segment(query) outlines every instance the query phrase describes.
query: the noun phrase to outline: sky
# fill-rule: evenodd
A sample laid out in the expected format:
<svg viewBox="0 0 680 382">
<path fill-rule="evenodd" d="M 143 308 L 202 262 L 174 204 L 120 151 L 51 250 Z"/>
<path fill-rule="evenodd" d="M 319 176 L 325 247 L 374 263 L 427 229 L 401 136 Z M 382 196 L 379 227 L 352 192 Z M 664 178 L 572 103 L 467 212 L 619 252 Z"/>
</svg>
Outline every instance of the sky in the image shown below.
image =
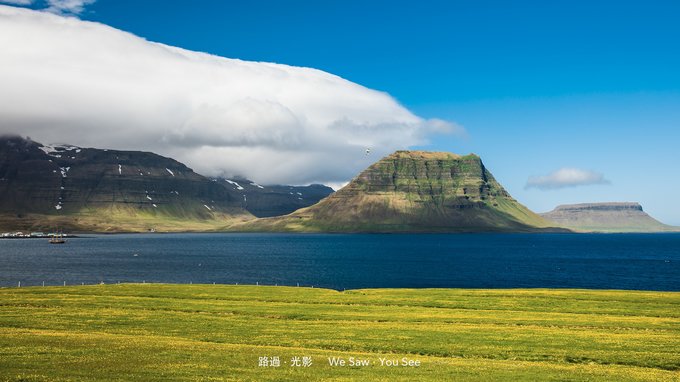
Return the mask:
<svg viewBox="0 0 680 382">
<path fill-rule="evenodd" d="M 91 116 L 94 125 L 112 121 L 146 132 L 145 139 L 110 140 L 114 146 L 138 145 L 180 158 L 203 172 L 238 172 L 257 181 L 323 182 L 338 185 L 392 149 L 409 148 L 479 154 L 487 167 L 515 198 L 537 212 L 548 211 L 558 204 L 607 201 L 639 201 L 650 214 L 665 223 L 680 225 L 679 176 L 680 154 L 680 22 L 679 1 L 430 1 L 410 2 L 374 1 L 192 1 L 60 0 L 44 1 L 16 0 L 25 7 L 99 23 L 169 46 L 253 63 L 245 76 L 240 76 L 234 61 L 211 60 L 185 53 L 197 73 L 184 76 L 183 64 L 130 37 L 114 46 L 84 40 L 81 33 L 54 36 L 49 42 L 66 66 L 70 54 L 77 67 L 101 65 L 86 53 L 104 46 L 96 56 L 106 56 L 106 51 L 140 45 L 135 66 L 113 60 L 123 77 L 129 70 L 167 93 L 141 94 L 141 104 L 148 101 L 185 123 L 167 132 L 133 122 L 147 115 L 129 105 L 120 106 L 119 114 L 140 117 L 131 120 L 108 118 L 102 122 Z M 53 56 L 26 56 L 22 39 L 15 40 L 18 57 L 49 63 Z M 85 133 L 62 127 L 63 136 L 88 144 Z M 39 86 L 25 95 L 40 93 L 40 84 L 31 84 L 31 72 L 51 70 L 28 65 L 27 86 Z M 164 69 L 158 74 L 138 75 L 146 61 Z M 247 117 L 265 111 L 281 117 L 263 121 Z M 22 130 L 52 139 L 56 133 L 27 127 Z M 218 156 L 239 164 L 204 165 Z M 180 70 L 184 83 L 162 80 Z M 34 19 L 22 31 L 30 34 L 34 24 L 54 22 Z M 277 82 L 277 86 L 262 85 L 254 94 L 249 84 Z M 164 100 L 162 94 L 201 93 Z M 273 71 L 255 63 L 283 64 Z M 43 78 L 63 77 L 59 71 L 45 73 Z M 86 99 L 88 111 L 100 105 Z M 5 89 L 7 99 L 22 99 Z M 240 128 L 221 129 L 223 121 Z M 364 147 L 371 147 L 371 156 L 363 155 Z M 84 102 L 74 97 L 72 108 Z M 222 99 L 230 99 L 230 107 L 222 106 Z M 115 84 L 101 83 L 109 91 Z"/>
</svg>

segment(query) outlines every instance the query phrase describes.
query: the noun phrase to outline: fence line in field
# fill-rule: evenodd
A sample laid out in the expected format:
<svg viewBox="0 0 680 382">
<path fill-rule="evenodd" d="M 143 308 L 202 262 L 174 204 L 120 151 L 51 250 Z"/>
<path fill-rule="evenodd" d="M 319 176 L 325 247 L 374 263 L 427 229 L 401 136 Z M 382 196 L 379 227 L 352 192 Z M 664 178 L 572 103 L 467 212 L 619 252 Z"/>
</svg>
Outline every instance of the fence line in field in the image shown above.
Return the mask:
<svg viewBox="0 0 680 382">
<path fill-rule="evenodd" d="M 64 281 L 51 284 L 44 281 L 37 284 L 28 284 L 21 281 L 18 281 L 15 288 L 35 287 L 39 286 L 44 287 L 53 287 L 60 286 L 64 287 L 81 286 L 106 285 L 137 284 L 147 284 L 146 280 L 138 281 L 117 281 L 114 283 L 110 282 L 108 283 L 103 281 L 91 283 L 85 282 L 70 282 Z M 298 282 L 293 285 L 287 285 L 283 283 L 278 283 L 268 284 L 257 281 L 253 284 L 234 282 L 227 283 L 221 282 L 213 282 L 211 283 L 199 283 L 196 285 L 232 285 L 239 286 L 237 285 L 246 286 L 271 286 L 304 287 L 314 288 L 315 286 L 311 284 L 305 285 Z M 193 281 L 191 280 L 187 282 L 149 282 L 148 284 L 170 284 L 193 285 Z M 10 285 L 4 286 L 0 285 L 0 288 L 13 287 Z"/>
</svg>

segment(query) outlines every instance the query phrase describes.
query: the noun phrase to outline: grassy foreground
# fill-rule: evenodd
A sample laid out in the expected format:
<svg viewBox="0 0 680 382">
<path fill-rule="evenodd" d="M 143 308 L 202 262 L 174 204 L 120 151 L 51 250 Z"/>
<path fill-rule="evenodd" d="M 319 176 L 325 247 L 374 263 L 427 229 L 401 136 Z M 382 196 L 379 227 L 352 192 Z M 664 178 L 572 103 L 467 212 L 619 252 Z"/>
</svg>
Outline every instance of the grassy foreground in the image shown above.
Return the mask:
<svg viewBox="0 0 680 382">
<path fill-rule="evenodd" d="M 362 380 L 406 381 L 423 380 L 525 380 L 680 381 L 680 293 L 567 290 L 374 289 L 339 292 L 332 290 L 290 287 L 131 284 L 101 286 L 0 288 L 0 381 L 146 381 L 335 380 L 339 381 Z M 348 364 L 351 357 L 369 360 L 368 367 L 330 366 L 327 357 L 342 357 Z M 381 366 L 379 358 L 397 359 L 399 364 L 403 357 L 421 362 L 421 366 Z M 280 357 L 281 367 L 259 367 L 260 357 Z M 310 357 L 312 366 L 291 366 L 293 357 Z"/>
</svg>

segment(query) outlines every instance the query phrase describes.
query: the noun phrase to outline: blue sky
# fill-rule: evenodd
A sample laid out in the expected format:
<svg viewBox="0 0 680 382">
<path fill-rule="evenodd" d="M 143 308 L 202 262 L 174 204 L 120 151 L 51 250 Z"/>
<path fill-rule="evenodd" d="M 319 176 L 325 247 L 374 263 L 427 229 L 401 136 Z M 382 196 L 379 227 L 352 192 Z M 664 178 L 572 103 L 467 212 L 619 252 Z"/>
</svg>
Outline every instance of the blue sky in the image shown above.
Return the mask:
<svg viewBox="0 0 680 382">
<path fill-rule="evenodd" d="M 100 0 L 86 7 L 80 18 L 107 24 L 153 41 L 232 58 L 280 63 L 321 69 L 373 89 L 384 90 L 413 112 L 425 118 L 440 118 L 460 123 L 469 136 L 435 135 L 426 149 L 479 154 L 494 174 L 518 200 L 540 213 L 563 203 L 606 201 L 638 201 L 651 214 L 666 223 L 680 225 L 679 188 L 680 136 L 680 1 L 427 1 L 413 2 L 375 1 L 150 1 Z M 609 183 L 549 189 L 525 188 L 528 177 L 546 175 L 563 168 L 576 168 L 601 174 Z"/>
</svg>

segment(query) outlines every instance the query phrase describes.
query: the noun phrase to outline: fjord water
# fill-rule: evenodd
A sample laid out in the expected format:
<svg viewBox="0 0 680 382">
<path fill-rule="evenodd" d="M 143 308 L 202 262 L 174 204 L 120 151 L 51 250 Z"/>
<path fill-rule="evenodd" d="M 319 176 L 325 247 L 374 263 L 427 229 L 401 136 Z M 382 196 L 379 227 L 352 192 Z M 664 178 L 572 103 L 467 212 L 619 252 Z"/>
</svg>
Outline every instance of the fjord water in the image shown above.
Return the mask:
<svg viewBox="0 0 680 382">
<path fill-rule="evenodd" d="M 338 289 L 373 288 L 421 288 L 444 287 L 467 288 L 582 288 L 680 291 L 680 234 L 373 234 L 126 234 L 122 235 L 94 235 L 70 240 L 64 245 L 51 245 L 43 239 L 0 240 L 0 285 L 49 285 L 136 282 L 244 284 L 313 286 Z"/>
</svg>

